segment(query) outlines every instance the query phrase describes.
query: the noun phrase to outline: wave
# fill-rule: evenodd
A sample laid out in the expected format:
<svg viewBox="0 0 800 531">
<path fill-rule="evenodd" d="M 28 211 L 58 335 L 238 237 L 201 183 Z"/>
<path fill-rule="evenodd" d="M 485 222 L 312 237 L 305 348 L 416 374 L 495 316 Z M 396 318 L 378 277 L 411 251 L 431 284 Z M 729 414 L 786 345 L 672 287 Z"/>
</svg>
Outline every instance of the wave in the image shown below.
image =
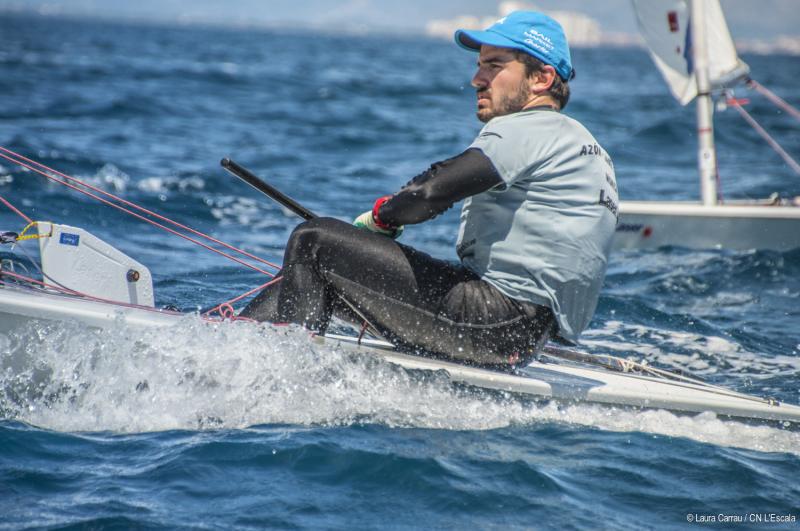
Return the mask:
<svg viewBox="0 0 800 531">
<path fill-rule="evenodd" d="M 445 375 L 427 371 L 410 371 L 367 355 L 347 354 L 334 347 L 310 343 L 307 333 L 296 327 L 277 327 L 244 323 L 206 324 L 188 316 L 180 329 L 137 331 L 120 321 L 109 331 L 92 330 L 76 325 L 32 325 L 29 329 L 1 337 L 0 409 L 3 417 L 57 431 L 134 433 L 171 430 L 238 429 L 259 425 L 283 424 L 324 427 L 375 424 L 395 428 L 421 428 L 443 430 L 489 430 L 554 422 L 591 427 L 617 432 L 636 431 L 758 451 L 800 453 L 800 433 L 769 426 L 750 425 L 716 418 L 712 413 L 687 418 L 664 411 L 644 411 L 594 405 L 542 403 L 511 395 L 452 385 Z"/>
</svg>

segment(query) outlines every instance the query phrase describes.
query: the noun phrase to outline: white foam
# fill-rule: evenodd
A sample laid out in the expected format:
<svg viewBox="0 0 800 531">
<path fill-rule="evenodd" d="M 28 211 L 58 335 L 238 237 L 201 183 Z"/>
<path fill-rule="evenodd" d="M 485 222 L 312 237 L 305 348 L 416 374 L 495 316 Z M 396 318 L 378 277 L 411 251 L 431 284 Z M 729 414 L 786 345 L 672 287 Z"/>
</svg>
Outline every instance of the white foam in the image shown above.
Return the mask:
<svg viewBox="0 0 800 531">
<path fill-rule="evenodd" d="M 10 174 L 10 170 L 1 164 L 0 165 L 0 186 L 14 182 L 13 175 Z"/>
<path fill-rule="evenodd" d="M 93 177 L 84 178 L 85 181 L 100 188 L 114 192 L 124 192 L 128 187 L 130 180 L 129 175 L 113 164 L 107 163 L 99 169 Z"/>
<path fill-rule="evenodd" d="M 205 187 L 205 182 L 200 176 L 180 177 L 171 176 L 169 177 L 149 177 L 139 180 L 136 185 L 139 190 L 150 193 L 165 193 L 171 191 L 177 191 L 184 192 L 188 190 L 203 190 Z"/>
<path fill-rule="evenodd" d="M 223 226 L 233 225 L 242 226 L 247 226 L 254 231 L 272 228 L 285 228 L 284 220 L 276 217 L 274 211 L 264 210 L 274 207 L 268 203 L 247 197 L 233 196 L 218 196 L 212 199 L 207 199 L 206 203 L 210 208 L 210 213 Z M 296 216 L 289 211 L 281 209 L 287 218 Z"/>
<path fill-rule="evenodd" d="M 800 357 L 793 355 L 778 355 L 749 351 L 741 345 L 727 338 L 718 336 L 706 336 L 695 333 L 649 327 L 612 320 L 605 322 L 602 328 L 586 330 L 582 337 L 582 343 L 596 353 L 602 352 L 625 357 L 632 356 L 676 368 L 687 369 L 699 375 L 717 374 L 724 367 L 725 376 L 734 379 L 749 379 L 766 378 L 779 374 L 796 373 L 800 372 Z"/>
<path fill-rule="evenodd" d="M 550 422 L 567 423 L 619 432 L 636 431 L 691 439 L 701 442 L 763 451 L 800 453 L 800 434 L 769 426 L 754 426 L 718 419 L 709 414 L 686 418 L 663 411 L 641 411 L 590 405 L 539 404 L 511 396 L 452 386 L 441 373 L 410 372 L 367 355 L 357 356 L 310 342 L 307 333 L 295 327 L 274 327 L 240 323 L 208 325 L 188 317 L 183 328 L 137 331 L 121 322 L 110 331 L 102 332 L 69 325 L 30 328 L 25 337 L 12 337 L 0 345 L 0 402 L 0 411 L 30 424 L 59 431 L 147 432 L 176 429 L 243 428 L 259 424 L 344 425 L 371 422 L 388 426 L 460 430 L 483 430 Z"/>
</svg>

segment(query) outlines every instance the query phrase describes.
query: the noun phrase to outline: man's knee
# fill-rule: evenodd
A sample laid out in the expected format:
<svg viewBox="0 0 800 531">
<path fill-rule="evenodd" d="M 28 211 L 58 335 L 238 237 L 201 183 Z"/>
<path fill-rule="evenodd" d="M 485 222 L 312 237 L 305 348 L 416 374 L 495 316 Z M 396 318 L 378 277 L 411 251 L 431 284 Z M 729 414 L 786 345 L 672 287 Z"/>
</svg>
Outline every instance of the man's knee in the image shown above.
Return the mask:
<svg viewBox="0 0 800 531">
<path fill-rule="evenodd" d="M 328 218 L 318 217 L 304 222 L 298 225 L 293 231 L 287 243 L 286 250 L 286 256 L 291 258 L 313 254 L 315 249 L 328 243 L 338 240 L 342 231 L 342 225 L 350 226 L 333 218 Z"/>
</svg>

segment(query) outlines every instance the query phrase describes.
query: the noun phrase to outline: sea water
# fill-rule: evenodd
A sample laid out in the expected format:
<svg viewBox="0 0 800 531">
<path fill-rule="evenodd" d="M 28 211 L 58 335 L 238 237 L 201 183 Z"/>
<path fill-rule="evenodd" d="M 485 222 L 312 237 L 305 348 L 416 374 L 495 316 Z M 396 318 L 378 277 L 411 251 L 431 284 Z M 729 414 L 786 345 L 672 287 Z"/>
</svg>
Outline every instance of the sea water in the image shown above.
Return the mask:
<svg viewBox="0 0 800 531">
<path fill-rule="evenodd" d="M 209 327 L 188 316 L 178 329 L 138 331 L 120 321 L 108 331 L 33 322 L 0 340 L 0 528 L 496 528 L 667 528 L 735 525 L 739 528 L 795 528 L 800 511 L 800 432 L 776 426 L 591 405 L 560 405 L 450 385 L 442 375 L 401 369 L 385 362 L 311 343 L 301 329 L 236 323 Z M 78 20 L 3 15 L 0 21 L 0 144 L 279 264 L 286 239 L 299 219 L 219 169 L 218 160 L 228 155 L 317 213 L 349 220 L 435 162 L 462 152 L 479 130 L 470 80 L 476 58 L 446 41 L 382 36 L 113 24 Z M 696 250 L 675 248 L 614 254 L 597 312 L 582 341 L 583 348 L 692 372 L 718 385 L 800 403 L 800 252 Z M 576 77 L 567 113 L 584 123 L 614 159 L 622 199 L 693 199 L 697 197 L 694 110 L 675 104 L 643 49 L 575 49 Z M 192 311 L 233 297 L 265 281 L 263 276 L 0 160 L 0 193 L 32 218 L 82 226 L 148 266 L 154 274 L 157 304 Z M 732 198 L 800 195 L 800 180 L 739 116 L 729 111 L 716 116 L 722 194 Z M 755 78 L 794 105 L 800 105 L 796 76 L 800 59 L 790 56 L 747 56 Z M 407 228 L 403 241 L 445 259 L 454 257 L 458 207 L 430 222 Z M 794 156 L 800 155 L 799 124 L 755 95 L 748 108 Z M 0 207 L 0 230 L 20 230 L 25 222 Z"/>
</svg>

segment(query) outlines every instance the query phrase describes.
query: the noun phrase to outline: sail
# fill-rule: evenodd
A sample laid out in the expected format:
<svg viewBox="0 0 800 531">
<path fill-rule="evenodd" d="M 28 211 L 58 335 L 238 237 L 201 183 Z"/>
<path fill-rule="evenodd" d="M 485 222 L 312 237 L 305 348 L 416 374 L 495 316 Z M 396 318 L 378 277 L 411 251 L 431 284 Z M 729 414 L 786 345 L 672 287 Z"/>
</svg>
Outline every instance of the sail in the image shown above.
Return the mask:
<svg viewBox="0 0 800 531">
<path fill-rule="evenodd" d="M 697 94 L 691 51 L 692 43 L 689 0 L 632 0 L 640 31 L 649 49 L 651 56 L 662 74 L 675 98 L 684 105 L 690 102 Z M 709 78 L 713 89 L 731 85 L 749 73 L 749 68 L 738 56 L 720 5 L 719 0 L 692 0 L 703 2 L 708 53 Z"/>
</svg>

